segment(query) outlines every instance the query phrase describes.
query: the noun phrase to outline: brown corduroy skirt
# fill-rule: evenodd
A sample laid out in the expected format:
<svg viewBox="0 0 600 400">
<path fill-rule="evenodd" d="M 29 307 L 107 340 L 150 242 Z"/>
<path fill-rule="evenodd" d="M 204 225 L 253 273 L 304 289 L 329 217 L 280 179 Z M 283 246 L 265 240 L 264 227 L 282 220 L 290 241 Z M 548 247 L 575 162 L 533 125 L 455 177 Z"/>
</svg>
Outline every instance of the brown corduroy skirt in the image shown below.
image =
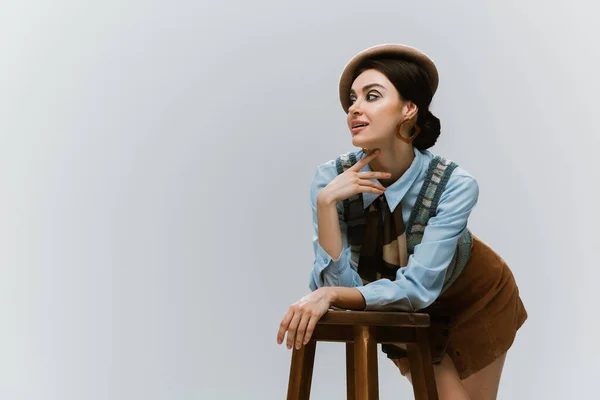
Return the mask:
<svg viewBox="0 0 600 400">
<path fill-rule="evenodd" d="M 484 368 L 506 352 L 511 346 L 518 330 L 527 318 L 527 313 L 520 298 L 518 288 L 512 273 L 506 262 L 489 246 L 474 235 L 470 258 L 460 276 L 434 303 L 419 312 L 427 312 L 431 317 L 430 341 L 433 363 L 439 363 L 446 352 L 450 356 L 462 380 Z M 399 367 L 403 376 L 410 370 L 405 351 L 394 346 L 383 345 L 383 350 Z"/>
</svg>

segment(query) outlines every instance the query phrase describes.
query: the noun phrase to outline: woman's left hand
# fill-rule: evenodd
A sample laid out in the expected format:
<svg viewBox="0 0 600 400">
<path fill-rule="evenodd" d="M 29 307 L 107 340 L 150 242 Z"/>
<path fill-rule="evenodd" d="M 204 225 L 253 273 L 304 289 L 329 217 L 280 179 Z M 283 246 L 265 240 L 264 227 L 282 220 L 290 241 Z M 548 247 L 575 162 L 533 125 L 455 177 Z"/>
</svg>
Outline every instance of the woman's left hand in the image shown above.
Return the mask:
<svg viewBox="0 0 600 400">
<path fill-rule="evenodd" d="M 287 346 L 290 350 L 295 343 L 296 349 L 300 349 L 302 345 L 308 343 L 311 337 L 317 322 L 328 310 L 331 304 L 331 296 L 330 287 L 322 287 L 306 295 L 291 306 L 281 322 L 277 337 L 277 343 L 281 345 L 287 330 Z"/>
</svg>

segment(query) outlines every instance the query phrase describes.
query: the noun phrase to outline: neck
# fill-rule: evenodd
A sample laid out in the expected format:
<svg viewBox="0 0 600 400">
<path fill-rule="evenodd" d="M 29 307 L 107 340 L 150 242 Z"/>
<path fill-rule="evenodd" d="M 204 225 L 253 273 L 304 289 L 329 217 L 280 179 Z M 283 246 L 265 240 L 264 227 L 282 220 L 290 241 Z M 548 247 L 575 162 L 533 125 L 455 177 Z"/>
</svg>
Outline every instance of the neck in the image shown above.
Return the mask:
<svg viewBox="0 0 600 400">
<path fill-rule="evenodd" d="M 419 150 L 413 149 L 412 144 L 386 150 L 384 149 L 380 149 L 380 154 L 368 164 L 372 171 L 385 172 L 391 173 L 391 177 L 388 179 L 379 179 L 379 182 L 386 188 L 400 178 L 410 167 L 415 157 L 415 152 Z"/>
</svg>

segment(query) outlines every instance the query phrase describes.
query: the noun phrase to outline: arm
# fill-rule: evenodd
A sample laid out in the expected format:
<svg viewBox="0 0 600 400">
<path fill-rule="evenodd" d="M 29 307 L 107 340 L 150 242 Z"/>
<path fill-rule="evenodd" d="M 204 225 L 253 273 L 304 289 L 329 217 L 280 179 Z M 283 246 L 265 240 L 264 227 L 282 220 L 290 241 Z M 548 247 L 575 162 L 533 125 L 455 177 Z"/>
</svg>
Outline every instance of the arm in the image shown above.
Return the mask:
<svg viewBox="0 0 600 400">
<path fill-rule="evenodd" d="M 357 272 L 350 264 L 350 248 L 347 242 L 346 223 L 342 220 L 343 208 L 342 203 L 332 202 L 325 198 L 318 196 L 321 191 L 337 174 L 335 166 L 326 164 L 319 167 L 316 172 L 310 187 L 310 195 L 312 211 L 313 229 L 313 248 L 315 256 L 314 265 L 310 275 L 309 288 L 313 291 L 324 286 L 335 286 L 352 287 L 361 286 L 362 282 Z"/>
<path fill-rule="evenodd" d="M 277 336 L 277 343 L 282 344 L 287 333 L 287 347 L 291 349 L 294 344 L 298 350 L 309 341 L 317 322 L 327 311 L 332 306 L 348 309 L 363 310 L 366 304 L 362 295 L 354 286 L 362 285 L 362 281 L 350 262 L 350 249 L 347 242 L 346 225 L 342 218 L 343 212 L 343 207 L 340 203 L 330 201 L 322 196 L 317 200 L 319 193 L 338 175 L 334 165 L 324 164 L 317 169 L 310 188 L 310 195 L 312 210 L 313 230 L 313 247 L 315 256 L 314 265 L 310 275 L 309 287 L 312 291 L 295 303 L 291 305 L 280 324 Z M 335 260 L 327 251 L 335 255 Z"/>
<path fill-rule="evenodd" d="M 388 279 L 380 279 L 358 288 L 366 300 L 366 310 L 393 309 L 413 312 L 426 307 L 435 301 L 441 291 L 447 269 L 456 250 L 459 238 L 466 227 L 469 216 L 477 202 L 479 190 L 476 180 L 470 176 L 453 174 L 441 196 L 436 215 L 430 219 L 424 231 L 424 235 L 421 243 L 415 247 L 414 252 L 409 258 L 407 266 L 398 270 L 395 282 Z"/>
<path fill-rule="evenodd" d="M 386 189 L 378 183 L 371 181 L 373 179 L 390 177 L 389 173 L 372 171 L 368 172 L 358 172 L 369 162 L 380 153 L 376 150 L 360 160 L 342 174 L 338 175 L 334 164 L 328 163 L 318 167 L 311 185 L 311 201 L 313 217 L 313 244 L 315 259 L 309 285 L 312 292 L 303 297 L 297 302 L 291 305 L 280 324 L 276 341 L 281 344 L 287 331 L 287 347 L 291 348 L 294 343 L 298 349 L 309 341 L 318 320 L 325 314 L 331 305 L 343 308 L 363 310 L 366 304 L 364 298 L 355 286 L 362 285 L 362 281 L 350 261 L 350 249 L 347 242 L 347 228 L 342 217 L 343 207 L 338 208 L 337 199 L 347 198 L 356 193 L 373 193 L 382 194 Z M 327 188 L 326 196 L 318 196 L 326 186 Z"/>
</svg>

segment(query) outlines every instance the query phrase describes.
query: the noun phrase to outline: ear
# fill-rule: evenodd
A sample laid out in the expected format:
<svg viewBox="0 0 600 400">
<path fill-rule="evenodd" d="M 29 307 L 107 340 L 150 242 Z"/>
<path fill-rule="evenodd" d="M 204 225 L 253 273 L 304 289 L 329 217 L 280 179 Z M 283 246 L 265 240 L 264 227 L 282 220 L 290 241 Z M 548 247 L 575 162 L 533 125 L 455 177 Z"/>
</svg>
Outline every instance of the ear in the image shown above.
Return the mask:
<svg viewBox="0 0 600 400">
<path fill-rule="evenodd" d="M 407 101 L 404 106 L 405 110 L 405 118 L 406 120 L 410 120 L 414 118 L 416 119 L 416 118 L 418 111 L 418 106 L 414 103 L 411 101 Z"/>
</svg>

